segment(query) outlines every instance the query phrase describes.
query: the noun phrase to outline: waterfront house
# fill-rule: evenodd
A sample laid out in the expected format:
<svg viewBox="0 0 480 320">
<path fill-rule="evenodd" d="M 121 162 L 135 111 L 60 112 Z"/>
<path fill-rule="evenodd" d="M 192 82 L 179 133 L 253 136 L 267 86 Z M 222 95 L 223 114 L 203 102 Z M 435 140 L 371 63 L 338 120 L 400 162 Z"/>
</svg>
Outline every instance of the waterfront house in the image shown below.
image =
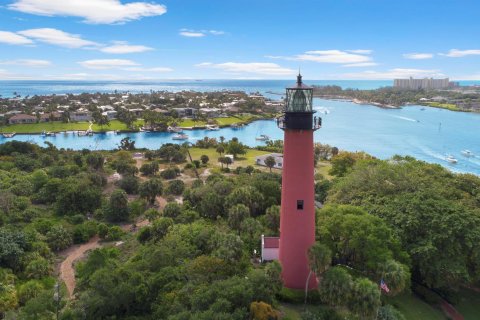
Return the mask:
<svg viewBox="0 0 480 320">
<path fill-rule="evenodd" d="M 275 164 L 273 168 L 282 169 L 283 165 L 283 154 L 277 153 L 273 153 L 269 154 L 263 155 L 256 157 L 256 164 L 262 166 L 266 166 L 265 161 L 267 157 L 272 156 L 275 160 Z"/>
<path fill-rule="evenodd" d="M 40 118 L 39 121 L 41 122 L 60 121 L 62 120 L 62 114 L 59 112 L 53 112 L 49 113 L 46 113 L 40 114 Z"/>
<path fill-rule="evenodd" d="M 218 108 L 201 108 L 200 111 L 200 113 L 205 115 L 209 118 L 213 118 L 221 116 L 220 115 L 222 110 Z"/>
<path fill-rule="evenodd" d="M 102 112 L 102 115 L 107 117 L 109 121 L 110 120 L 116 119 L 117 115 L 117 111 L 113 110 L 107 110 L 109 111 Z"/>
<path fill-rule="evenodd" d="M 84 121 L 90 121 L 92 120 L 92 116 L 91 112 L 83 108 L 81 108 L 76 111 L 71 112 L 70 115 L 70 120 L 75 122 Z"/>
<path fill-rule="evenodd" d="M 36 123 L 37 118 L 34 116 L 26 114 L 16 114 L 11 117 L 10 116 L 9 123 L 12 124 L 19 124 L 32 123 Z"/>
<path fill-rule="evenodd" d="M 197 111 L 196 109 L 192 108 L 174 108 L 171 110 L 174 110 L 177 114 L 179 118 L 181 118 L 185 117 L 190 118 L 196 115 Z"/>
</svg>

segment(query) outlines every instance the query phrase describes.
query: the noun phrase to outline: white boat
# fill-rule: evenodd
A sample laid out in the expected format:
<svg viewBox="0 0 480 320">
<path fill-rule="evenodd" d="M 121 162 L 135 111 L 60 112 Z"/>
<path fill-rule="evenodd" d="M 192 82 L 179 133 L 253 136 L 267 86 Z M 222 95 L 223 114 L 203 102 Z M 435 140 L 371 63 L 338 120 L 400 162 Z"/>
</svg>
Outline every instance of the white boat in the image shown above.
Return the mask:
<svg viewBox="0 0 480 320">
<path fill-rule="evenodd" d="M 461 151 L 462 155 L 466 156 L 467 157 L 473 157 L 474 155 L 472 151 L 465 149 L 467 150 L 463 150 Z"/>
<path fill-rule="evenodd" d="M 90 130 L 85 130 L 87 131 L 79 131 L 77 132 L 78 136 L 92 136 L 93 134 L 94 133 Z"/>
<path fill-rule="evenodd" d="M 219 126 L 217 125 L 206 125 L 206 129 L 210 131 L 216 131 L 220 130 Z"/>
<path fill-rule="evenodd" d="M 455 157 L 451 155 L 447 155 L 445 159 L 448 162 L 454 164 L 456 164 L 458 161 Z"/>
<path fill-rule="evenodd" d="M 270 140 L 270 137 L 267 135 L 263 135 L 265 134 L 261 135 L 260 136 L 255 138 L 257 140 L 262 141 L 266 141 Z"/>
<path fill-rule="evenodd" d="M 237 123 L 233 123 L 232 125 L 231 123 L 231 128 L 234 129 L 238 129 L 242 127 L 244 125 L 240 123 L 241 124 Z"/>
<path fill-rule="evenodd" d="M 172 137 L 173 140 L 186 140 L 190 137 L 188 135 L 181 133 L 179 134 L 177 134 Z"/>
<path fill-rule="evenodd" d="M 15 136 L 16 132 L 12 132 L 14 133 L 4 133 L 2 134 L 4 138 L 11 138 Z"/>
<path fill-rule="evenodd" d="M 49 132 L 43 131 L 42 134 L 42 136 L 46 137 L 50 136 L 54 136 L 57 134 L 54 132 Z"/>
<path fill-rule="evenodd" d="M 180 133 L 183 132 L 183 129 L 181 128 L 169 126 L 167 129 L 168 132 Z"/>
</svg>

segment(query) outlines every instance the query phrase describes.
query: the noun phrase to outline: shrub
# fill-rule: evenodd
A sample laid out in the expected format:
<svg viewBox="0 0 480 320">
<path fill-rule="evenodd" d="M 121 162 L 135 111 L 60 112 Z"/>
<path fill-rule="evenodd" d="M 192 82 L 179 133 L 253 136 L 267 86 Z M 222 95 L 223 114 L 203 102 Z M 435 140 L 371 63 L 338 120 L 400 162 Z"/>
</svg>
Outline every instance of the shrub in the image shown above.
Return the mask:
<svg viewBox="0 0 480 320">
<path fill-rule="evenodd" d="M 167 187 L 166 192 L 169 194 L 177 195 L 181 195 L 185 189 L 185 184 L 183 181 L 179 180 L 172 180 L 174 181 L 170 181 Z"/>
<path fill-rule="evenodd" d="M 181 206 L 176 202 L 170 202 L 169 204 L 168 202 L 163 210 L 162 215 L 165 217 L 173 218 L 174 219 L 180 215 L 182 211 Z"/>
<path fill-rule="evenodd" d="M 138 193 L 139 185 L 139 180 L 137 177 L 133 176 L 124 176 L 117 184 L 119 188 L 123 189 L 127 194 L 136 194 Z"/>
<path fill-rule="evenodd" d="M 261 302 L 252 302 L 250 305 L 250 319 L 255 320 L 275 320 L 279 319 L 280 315 L 279 312 L 273 309 L 272 306 L 264 302 L 260 301 Z"/>
<path fill-rule="evenodd" d="M 164 170 L 160 173 L 160 176 L 164 179 L 168 180 L 175 179 L 177 175 L 177 171 L 176 168 L 171 167 Z"/>
<path fill-rule="evenodd" d="M 105 238 L 106 241 L 113 241 L 120 240 L 124 233 L 124 231 L 118 226 L 113 226 L 108 229 L 108 232 Z"/>
<path fill-rule="evenodd" d="M 377 320 L 405 320 L 405 318 L 402 313 L 390 305 L 386 305 L 379 308 L 378 313 Z"/>
</svg>

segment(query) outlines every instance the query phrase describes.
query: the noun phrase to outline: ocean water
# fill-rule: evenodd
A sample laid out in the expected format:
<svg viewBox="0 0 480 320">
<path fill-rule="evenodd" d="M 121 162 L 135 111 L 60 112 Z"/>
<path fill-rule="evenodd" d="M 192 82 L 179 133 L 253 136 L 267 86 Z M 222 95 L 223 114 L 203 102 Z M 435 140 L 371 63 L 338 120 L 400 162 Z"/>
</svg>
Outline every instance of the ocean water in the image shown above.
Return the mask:
<svg viewBox="0 0 480 320">
<path fill-rule="evenodd" d="M 386 159 L 396 154 L 409 155 L 421 160 L 442 165 L 456 172 L 468 172 L 480 175 L 480 114 L 456 112 L 440 109 L 409 106 L 399 109 L 384 109 L 367 105 L 359 105 L 346 101 L 314 99 L 315 108 L 323 119 L 323 128 L 315 132 L 315 141 L 332 145 L 344 150 L 355 151 L 364 151 L 379 158 Z M 102 82 L 0 81 L 0 94 L 6 96 L 14 91 L 22 95 L 75 93 L 88 92 L 111 92 L 115 91 L 146 92 L 153 90 L 167 90 L 171 91 L 192 90 L 204 91 L 223 90 L 240 90 L 248 92 L 259 92 L 278 98 L 284 91 L 284 87 L 292 84 L 292 81 L 280 80 L 265 81 L 235 80 L 207 80 L 201 81 L 139 82 Z M 22 141 L 28 141 L 42 145 L 48 140 L 60 148 L 70 148 L 78 150 L 85 148 L 96 150 L 117 148 L 121 139 L 127 136 L 136 141 L 136 146 L 155 149 L 165 143 L 176 142 L 170 133 L 148 133 L 141 132 L 116 135 L 112 133 L 96 134 L 91 137 L 79 137 L 72 133 L 61 133 L 54 137 L 45 138 L 38 135 L 18 135 L 13 138 Z M 219 131 L 196 130 L 187 132 L 192 143 L 204 137 L 217 137 L 224 136 L 227 140 L 236 137 L 249 146 L 255 146 L 264 143 L 254 139 L 263 133 L 274 139 L 283 139 L 283 131 L 277 128 L 275 121 L 268 121 L 257 121 L 241 129 L 224 128 Z M 308 84 L 333 84 L 348 88 L 371 89 L 391 85 L 391 81 L 308 81 Z M 450 164 L 444 159 L 448 153 L 459 159 L 457 164 Z M 460 154 L 463 149 L 471 150 L 477 156 L 468 158 Z M 10 139 L 0 138 L 0 144 Z M 463 81 L 463 85 L 476 83 Z"/>
<path fill-rule="evenodd" d="M 293 84 L 295 79 L 289 80 L 181 80 L 159 81 L 138 81 L 134 82 L 124 81 L 26 81 L 0 81 L 0 94 L 4 97 L 12 97 L 14 92 L 23 96 L 30 95 L 38 95 L 61 94 L 70 93 L 77 94 L 85 92 L 92 93 L 98 92 L 102 93 L 118 91 L 135 93 L 166 90 L 165 91 L 179 92 L 183 90 L 204 91 L 238 90 L 250 93 L 258 92 L 268 95 L 273 95 L 272 98 L 279 98 L 284 92 L 284 88 Z M 309 80 L 308 85 L 337 85 L 343 88 L 372 89 L 392 85 L 392 81 L 385 81 L 329 80 Z"/>
</svg>

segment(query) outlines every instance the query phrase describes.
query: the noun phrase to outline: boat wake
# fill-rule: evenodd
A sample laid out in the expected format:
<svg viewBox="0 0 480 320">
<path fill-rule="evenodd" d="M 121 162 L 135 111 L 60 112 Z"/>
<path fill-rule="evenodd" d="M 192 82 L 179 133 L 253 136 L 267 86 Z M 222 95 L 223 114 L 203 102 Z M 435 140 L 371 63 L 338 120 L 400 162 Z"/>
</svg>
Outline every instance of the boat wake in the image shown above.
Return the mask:
<svg viewBox="0 0 480 320">
<path fill-rule="evenodd" d="M 403 120 L 413 122 L 419 122 L 419 120 L 416 120 L 411 118 L 400 116 L 392 116 L 392 117 Z"/>
</svg>

